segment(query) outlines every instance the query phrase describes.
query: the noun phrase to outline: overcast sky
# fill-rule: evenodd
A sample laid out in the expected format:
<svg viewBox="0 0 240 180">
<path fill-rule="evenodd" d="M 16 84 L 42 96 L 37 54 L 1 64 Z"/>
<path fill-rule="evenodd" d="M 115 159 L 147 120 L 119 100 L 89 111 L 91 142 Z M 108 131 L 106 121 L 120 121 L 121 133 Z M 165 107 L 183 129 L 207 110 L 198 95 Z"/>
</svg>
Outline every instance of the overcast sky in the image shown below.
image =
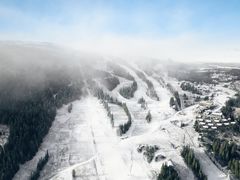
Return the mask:
<svg viewBox="0 0 240 180">
<path fill-rule="evenodd" d="M 238 62 L 240 58 L 240 0 L 124 0 L 55 0 L 0 0 L 0 40 L 42 41 L 55 43 L 68 46 L 86 51 L 117 55 L 124 55 L 156 57 L 162 59 L 171 59 L 181 61 L 196 62 L 203 61 L 208 62 L 212 61 L 217 62 Z"/>
</svg>

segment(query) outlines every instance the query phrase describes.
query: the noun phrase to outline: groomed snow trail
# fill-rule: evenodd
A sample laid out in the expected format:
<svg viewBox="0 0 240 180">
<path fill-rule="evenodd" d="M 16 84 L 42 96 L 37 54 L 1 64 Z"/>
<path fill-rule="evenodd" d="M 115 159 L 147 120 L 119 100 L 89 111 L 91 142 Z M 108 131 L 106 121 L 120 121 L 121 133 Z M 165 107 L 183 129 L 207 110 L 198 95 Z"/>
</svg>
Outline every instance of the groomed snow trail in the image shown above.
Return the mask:
<svg viewBox="0 0 240 180">
<path fill-rule="evenodd" d="M 87 125 L 86 127 L 90 129 L 90 141 L 87 143 L 91 143 L 93 148 L 93 158 L 90 160 L 94 161 L 94 167 L 96 168 L 96 172 L 95 176 L 89 177 L 87 178 L 91 179 L 122 180 L 128 180 L 128 169 L 125 164 L 122 158 L 121 153 L 118 147 L 118 143 L 120 140 L 117 136 L 115 131 L 111 127 L 109 118 L 107 117 L 106 112 L 102 105 L 96 97 L 89 96 L 79 101 L 76 105 L 75 103 L 75 108 L 74 112 L 76 113 L 78 108 L 84 107 L 83 111 L 79 109 L 79 115 L 84 121 Z M 60 172 L 55 176 L 51 179 L 72 179 L 72 170 L 75 168 L 76 172 L 84 165 L 91 161 L 87 161 L 86 163 L 82 163 L 76 164 L 67 168 Z M 81 174 L 79 178 L 82 179 L 86 178 L 85 174 Z M 84 154 L 81 155 L 84 156 Z"/>
<path fill-rule="evenodd" d="M 85 99 L 86 108 L 85 117 L 85 118 L 89 123 L 91 127 L 92 134 L 94 147 L 95 147 L 96 154 L 99 158 L 102 170 L 105 175 L 106 179 L 114 179 L 119 180 L 128 179 L 128 169 L 125 164 L 122 158 L 120 150 L 118 146 L 119 139 L 117 136 L 115 131 L 111 127 L 109 118 L 106 115 L 106 111 L 96 98 L 92 97 L 89 97 Z"/>
<path fill-rule="evenodd" d="M 110 120 L 107 115 L 106 111 L 98 99 L 89 95 L 90 96 L 85 97 L 80 100 L 73 102 L 73 108 L 71 113 L 67 113 L 67 105 L 58 110 L 57 115 L 48 134 L 45 138 L 38 152 L 33 159 L 23 164 L 18 172 L 15 176 L 15 180 L 21 180 L 26 179 L 30 176 L 31 172 L 35 170 L 39 158 L 48 150 L 51 157 L 41 173 L 40 180 L 50 180 L 48 179 L 57 180 L 72 180 L 72 171 L 76 170 L 77 179 L 106 180 L 129 180 L 129 169 L 125 163 L 123 157 L 119 143 L 120 139 L 116 134 L 115 130 L 111 128 Z"/>
</svg>

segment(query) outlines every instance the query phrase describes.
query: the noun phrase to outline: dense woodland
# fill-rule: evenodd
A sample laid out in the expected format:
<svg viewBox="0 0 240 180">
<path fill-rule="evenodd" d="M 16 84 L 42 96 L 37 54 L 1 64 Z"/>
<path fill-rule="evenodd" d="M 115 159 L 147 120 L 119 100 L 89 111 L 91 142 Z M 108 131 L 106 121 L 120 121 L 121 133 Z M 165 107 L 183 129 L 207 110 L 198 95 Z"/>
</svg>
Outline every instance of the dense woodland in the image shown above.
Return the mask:
<svg viewBox="0 0 240 180">
<path fill-rule="evenodd" d="M 226 103 L 224 107 L 223 106 L 221 110 L 223 114 L 226 117 L 224 118 L 229 118 L 234 121 L 236 122 L 236 124 L 232 126 L 231 130 L 231 134 L 232 132 L 239 135 L 240 135 L 240 115 L 235 113 L 236 108 L 240 108 L 240 95 L 239 93 L 235 95 L 235 98 L 230 98 Z M 226 131 L 229 131 L 227 128 Z"/>
<path fill-rule="evenodd" d="M 212 73 L 208 71 L 198 71 L 198 69 L 186 69 L 186 67 L 185 67 L 181 65 L 181 66 L 174 68 L 172 68 L 168 69 L 169 73 L 169 75 L 176 78 L 180 81 L 189 81 L 193 83 L 195 82 L 198 83 L 203 83 L 214 84 L 212 77 Z"/>
<path fill-rule="evenodd" d="M 10 180 L 19 169 L 19 165 L 31 159 L 36 153 L 44 137 L 47 133 L 56 115 L 56 110 L 64 104 L 68 103 L 80 97 L 81 93 L 81 81 L 73 81 L 72 77 L 69 76 L 61 71 L 56 73 L 55 76 L 51 74 L 47 74 L 48 79 L 35 87 L 34 88 L 30 82 L 24 83 L 21 77 L 17 78 L 15 76 L 1 83 L 0 94 L 0 123 L 8 125 L 10 128 L 10 135 L 7 143 L 5 144 L 4 149 L 0 149 L 0 180 Z"/>
<path fill-rule="evenodd" d="M 240 106 L 240 95 L 239 93 L 235 95 L 237 97 L 235 98 L 231 98 L 226 102 L 225 106 L 221 109 L 223 114 L 226 118 L 236 119 L 235 115 L 234 117 L 234 112 L 235 108 L 239 108 Z"/>
<path fill-rule="evenodd" d="M 227 140 L 215 139 L 212 144 L 209 148 L 210 148 L 209 150 L 213 152 L 215 158 L 221 166 L 228 166 L 228 167 L 234 175 L 235 177 L 240 178 L 240 159 L 239 148 L 236 144 L 232 142 L 228 142 Z"/>
<path fill-rule="evenodd" d="M 169 103 L 171 107 L 175 107 L 173 108 L 177 111 L 181 110 L 181 102 L 179 94 L 177 91 L 174 91 L 173 95 L 175 96 L 170 98 L 170 102 Z"/>
<path fill-rule="evenodd" d="M 195 86 L 188 82 L 182 82 L 180 86 L 182 90 L 191 92 L 191 93 L 195 94 L 202 95 L 202 92 L 198 90 Z"/>
<path fill-rule="evenodd" d="M 127 86 L 120 89 L 119 92 L 124 98 L 129 99 L 135 96 L 134 95 L 134 94 L 137 89 L 137 82 L 135 81 L 129 86 Z"/>
<path fill-rule="evenodd" d="M 202 172 L 200 164 L 198 159 L 195 157 L 193 149 L 192 149 L 188 146 L 184 146 L 181 152 L 181 156 L 182 156 L 185 162 L 188 166 L 189 167 L 191 168 L 194 174 L 198 180 L 207 180 L 207 176 Z"/>
<path fill-rule="evenodd" d="M 112 127 L 114 124 L 114 118 L 112 114 L 108 105 L 108 103 L 112 103 L 117 105 L 123 108 L 123 109 L 126 114 L 128 119 L 126 123 L 120 125 L 119 127 L 120 135 L 125 134 L 129 129 L 131 127 L 132 121 L 131 113 L 130 113 L 126 104 L 127 103 L 123 103 L 114 98 L 113 98 L 108 94 L 104 92 L 101 88 L 96 87 L 95 90 L 94 95 L 96 96 L 103 101 L 104 106 L 108 113 L 109 118 L 110 116 Z"/>
<path fill-rule="evenodd" d="M 177 172 L 174 168 L 173 166 L 169 166 L 165 164 L 163 164 L 161 168 L 161 172 L 160 173 L 157 177 L 157 180 L 180 180 L 180 178 Z"/>
<path fill-rule="evenodd" d="M 212 143 L 207 145 L 208 151 L 209 153 L 210 151 L 210 155 L 214 155 L 213 156 L 217 162 L 219 164 L 223 167 L 227 167 L 235 177 L 239 179 L 240 177 L 240 161 L 239 146 L 233 142 L 229 142 L 228 140 L 214 138 Z"/>
<path fill-rule="evenodd" d="M 239 154 L 237 152 L 237 148 L 238 148 L 236 144 L 232 142 L 231 143 L 226 140 L 216 139 L 215 139 L 210 147 L 211 150 L 214 154 L 216 160 L 223 166 L 229 165 L 228 164 L 230 160 L 238 158 Z"/>
<path fill-rule="evenodd" d="M 234 160 L 230 160 L 228 164 L 228 166 L 229 168 L 236 178 L 240 179 L 240 160 L 238 159 L 232 159 Z"/>
</svg>

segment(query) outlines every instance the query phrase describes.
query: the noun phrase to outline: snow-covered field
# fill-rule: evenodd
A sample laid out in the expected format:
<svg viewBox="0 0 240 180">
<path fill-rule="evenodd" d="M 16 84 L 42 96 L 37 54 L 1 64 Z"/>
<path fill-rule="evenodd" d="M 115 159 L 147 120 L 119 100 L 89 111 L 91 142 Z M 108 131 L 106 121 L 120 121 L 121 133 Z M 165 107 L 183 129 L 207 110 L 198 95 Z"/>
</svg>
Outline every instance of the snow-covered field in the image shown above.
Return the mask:
<svg viewBox="0 0 240 180">
<path fill-rule="evenodd" d="M 120 86 L 129 82 L 121 79 L 121 84 L 111 92 L 111 95 L 126 103 L 132 116 L 133 121 L 130 129 L 123 138 L 117 136 L 115 129 L 111 127 L 110 121 L 106 111 L 98 99 L 89 94 L 80 100 L 73 102 L 73 109 L 71 113 L 67 113 L 67 105 L 58 110 L 57 116 L 49 132 L 35 157 L 31 160 L 23 165 L 15 176 L 14 180 L 25 179 L 36 167 L 37 161 L 48 150 L 50 154 L 49 161 L 43 170 L 40 179 L 64 180 L 68 180 L 72 179 L 72 172 L 75 171 L 76 179 L 89 179 L 93 180 L 97 179 L 116 180 L 145 180 L 154 178 L 154 172 L 159 172 L 163 163 L 171 161 L 183 180 L 194 180 L 193 172 L 186 166 L 180 154 L 183 145 L 189 145 L 196 151 L 196 155 L 199 159 L 202 166 L 203 172 L 207 175 L 209 180 L 225 180 L 229 178 L 216 167 L 204 152 L 203 148 L 199 147 L 198 134 L 194 131 L 193 126 L 195 119 L 195 112 L 197 105 L 191 106 L 177 113 L 169 106 L 169 101 L 172 95 L 166 88 L 153 77 L 146 75 L 148 79 L 152 82 L 160 101 L 156 101 L 150 98 L 146 95 L 147 87 L 146 83 L 139 78 L 131 67 L 132 66 L 120 65 L 134 77 L 138 85 L 138 89 L 132 99 L 124 99 L 118 92 Z M 140 144 L 157 145 L 160 149 L 155 153 L 163 155 L 167 158 L 157 162 L 154 160 L 149 164 L 142 154 L 137 152 L 137 148 Z M 119 107 L 114 104 L 109 107 L 113 110 L 114 117 L 119 123 L 127 120 L 124 111 Z M 222 105 L 233 92 L 230 92 L 225 89 L 221 89 L 216 102 Z M 147 109 L 143 109 L 137 101 L 142 97 L 147 101 Z M 149 110 L 152 115 L 152 121 L 148 124 L 145 118 Z M 180 127 L 183 122 L 186 126 Z"/>
</svg>

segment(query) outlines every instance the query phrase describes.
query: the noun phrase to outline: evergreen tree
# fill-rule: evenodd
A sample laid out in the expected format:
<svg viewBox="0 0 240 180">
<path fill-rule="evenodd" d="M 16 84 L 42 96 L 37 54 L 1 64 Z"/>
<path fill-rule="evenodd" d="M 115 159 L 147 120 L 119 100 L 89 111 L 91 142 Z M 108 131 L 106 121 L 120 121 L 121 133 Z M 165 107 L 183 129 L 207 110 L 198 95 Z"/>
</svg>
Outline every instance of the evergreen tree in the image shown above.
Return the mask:
<svg viewBox="0 0 240 180">
<path fill-rule="evenodd" d="M 152 119 L 152 116 L 149 110 L 146 117 L 147 122 L 150 123 Z"/>
<path fill-rule="evenodd" d="M 5 85 L 0 88 L 0 117 L 1 115 L 0 123 L 9 125 L 10 131 L 8 142 L 4 145 L 4 152 L 0 150 L 0 180 L 10 180 L 18 170 L 20 165 L 31 159 L 36 153 L 38 149 L 49 129 L 56 115 L 56 110 L 64 104 L 68 103 L 76 99 L 78 99 L 81 94 L 81 82 L 75 81 L 70 87 L 69 84 L 73 82 L 71 78 L 64 75 L 59 79 L 52 80 L 50 77 L 43 87 L 34 89 L 36 88 L 26 86 L 22 87 L 21 81 L 8 81 L 8 85 Z M 15 95 L 12 89 L 16 89 L 22 93 L 21 98 Z M 33 176 L 38 176 L 37 173 Z M 9 85 L 11 89 L 8 89 Z"/>
<path fill-rule="evenodd" d="M 33 172 L 31 174 L 30 180 L 36 180 L 40 177 L 40 173 L 41 171 L 44 167 L 48 161 L 49 157 L 48 150 L 47 152 L 43 158 L 39 158 L 41 159 L 39 160 L 37 165 L 37 169 Z"/>
<path fill-rule="evenodd" d="M 198 159 L 195 157 L 193 149 L 192 149 L 188 146 L 184 146 L 181 152 L 181 156 L 182 156 L 185 162 L 188 166 L 189 167 L 191 168 L 194 174 L 197 178 L 199 180 L 207 180 L 207 176 L 202 172 L 200 164 Z"/>
<path fill-rule="evenodd" d="M 134 81 L 131 86 L 127 87 L 124 87 L 119 90 L 119 92 L 124 98 L 129 99 L 135 96 L 134 95 L 134 94 L 137 89 L 137 83 L 138 82 Z"/>
<path fill-rule="evenodd" d="M 161 171 L 157 178 L 157 180 L 180 180 L 180 178 L 177 172 L 174 168 L 173 166 L 168 166 L 165 164 L 163 164 L 161 168 Z"/>
<path fill-rule="evenodd" d="M 171 97 L 170 100 L 170 105 L 171 107 L 175 105 L 175 101 L 173 97 Z"/>
<path fill-rule="evenodd" d="M 72 102 L 68 107 L 68 112 L 71 113 L 73 105 L 72 106 Z"/>
</svg>

